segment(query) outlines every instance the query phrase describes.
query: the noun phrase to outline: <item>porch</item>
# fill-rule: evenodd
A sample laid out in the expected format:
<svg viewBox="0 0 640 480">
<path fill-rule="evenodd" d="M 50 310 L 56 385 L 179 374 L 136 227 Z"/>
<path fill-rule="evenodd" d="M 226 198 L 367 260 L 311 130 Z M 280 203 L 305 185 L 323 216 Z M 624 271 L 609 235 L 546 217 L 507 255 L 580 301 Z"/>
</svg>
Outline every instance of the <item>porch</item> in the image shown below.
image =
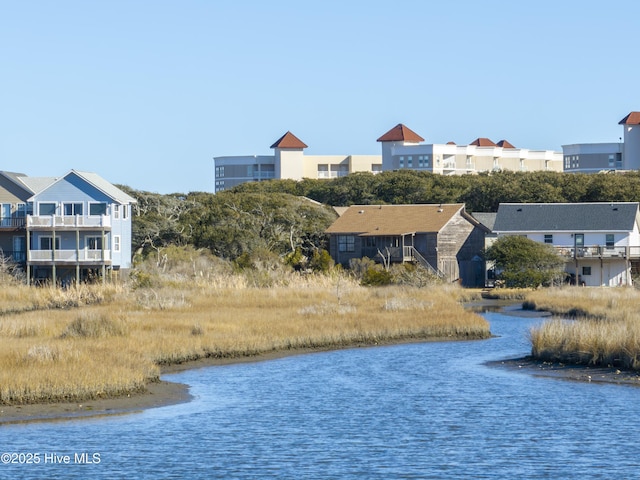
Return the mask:
<svg viewBox="0 0 640 480">
<path fill-rule="evenodd" d="M 29 215 L 27 218 L 27 229 L 61 229 L 68 228 L 72 229 L 79 228 L 111 228 L 111 217 L 106 215 L 92 216 L 81 215 L 69 216 L 63 216 L 49 215 L 39 216 Z"/>
<path fill-rule="evenodd" d="M 57 249 L 55 250 L 29 250 L 27 259 L 29 264 L 40 264 L 40 265 L 56 263 L 87 263 L 92 265 L 105 263 L 110 265 L 111 261 L 111 252 L 107 250 L 77 249 Z"/>
</svg>

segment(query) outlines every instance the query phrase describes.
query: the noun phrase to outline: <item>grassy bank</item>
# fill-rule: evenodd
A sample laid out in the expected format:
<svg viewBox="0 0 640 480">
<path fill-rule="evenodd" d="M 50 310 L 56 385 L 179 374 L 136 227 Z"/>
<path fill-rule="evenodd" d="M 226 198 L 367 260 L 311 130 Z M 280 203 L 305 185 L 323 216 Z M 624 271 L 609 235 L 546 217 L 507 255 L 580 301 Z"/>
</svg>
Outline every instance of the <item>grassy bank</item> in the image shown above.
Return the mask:
<svg viewBox="0 0 640 480">
<path fill-rule="evenodd" d="M 578 364 L 602 366 L 612 366 L 623 369 L 640 370 L 640 294 L 637 290 L 628 288 L 582 288 L 569 287 L 561 289 L 546 289 L 528 293 L 525 303 L 529 308 L 549 311 L 563 319 L 556 318 L 546 322 L 531 331 L 532 356 L 538 360 Z"/>
<path fill-rule="evenodd" d="M 272 352 L 310 348 L 335 348 L 416 339 L 436 339 L 483 338 L 489 336 L 488 324 L 480 317 L 464 310 L 460 303 L 464 291 L 453 286 L 417 289 L 408 287 L 364 288 L 344 277 L 292 277 L 285 285 L 267 289 L 250 287 L 240 280 L 220 282 L 188 283 L 180 282 L 153 288 L 130 290 L 109 287 L 63 292 L 28 289 L 22 302 L 18 300 L 0 316 L 0 404 L 11 404 L 88 399 L 120 395 L 143 390 L 148 383 L 159 378 L 161 366 L 209 357 L 238 358 Z"/>
</svg>

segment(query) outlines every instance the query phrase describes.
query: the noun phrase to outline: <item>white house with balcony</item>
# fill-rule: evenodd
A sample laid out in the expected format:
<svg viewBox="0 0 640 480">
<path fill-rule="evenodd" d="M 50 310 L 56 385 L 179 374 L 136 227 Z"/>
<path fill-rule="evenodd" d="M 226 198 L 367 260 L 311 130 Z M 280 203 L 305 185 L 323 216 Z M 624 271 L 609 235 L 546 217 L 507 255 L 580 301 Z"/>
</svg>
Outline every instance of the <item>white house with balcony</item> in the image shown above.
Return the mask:
<svg viewBox="0 0 640 480">
<path fill-rule="evenodd" d="M 28 199 L 24 230 L 27 283 L 49 280 L 54 283 L 69 283 L 94 278 L 102 278 L 131 266 L 132 215 L 131 208 L 136 200 L 96 174 L 72 170 L 62 177 L 55 179 L 30 179 L 26 176 L 20 180 L 35 193 Z"/>
<path fill-rule="evenodd" d="M 520 235 L 551 246 L 565 259 L 565 270 L 575 284 L 587 286 L 619 286 L 632 284 L 632 273 L 638 272 L 640 264 L 640 221 L 639 204 L 635 202 L 609 202 L 605 203 L 559 203 L 555 204 L 527 203 L 508 203 L 500 204 L 492 231 L 499 237 L 507 235 Z"/>
</svg>

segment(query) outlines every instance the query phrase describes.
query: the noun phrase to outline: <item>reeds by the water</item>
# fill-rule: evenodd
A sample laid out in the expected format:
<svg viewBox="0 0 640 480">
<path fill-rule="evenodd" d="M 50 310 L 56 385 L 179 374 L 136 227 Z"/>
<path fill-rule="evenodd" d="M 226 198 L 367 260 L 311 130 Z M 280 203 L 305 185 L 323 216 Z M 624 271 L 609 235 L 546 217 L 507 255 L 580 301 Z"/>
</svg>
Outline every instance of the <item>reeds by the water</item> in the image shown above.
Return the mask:
<svg viewBox="0 0 640 480">
<path fill-rule="evenodd" d="M 561 289 L 551 289 L 532 292 L 527 296 L 527 302 L 531 308 L 550 311 L 563 319 L 554 319 L 546 322 L 531 331 L 532 356 L 540 360 L 589 365 L 610 366 L 625 369 L 640 370 L 640 294 L 636 289 L 590 288 L 569 287 Z"/>
<path fill-rule="evenodd" d="M 364 288 L 344 277 L 320 277 L 292 279 L 286 285 L 269 289 L 249 287 L 241 282 L 177 284 L 150 289 L 111 291 L 88 293 L 69 292 L 69 306 L 54 309 L 64 298 L 49 304 L 39 297 L 26 301 L 29 295 L 20 291 L 26 307 L 22 313 L 6 313 L 0 316 L 0 403 L 7 404 L 74 400 L 118 395 L 143 389 L 147 383 L 158 378 L 161 366 L 209 357 L 220 358 L 237 358 L 297 349 L 333 348 L 417 339 L 485 338 L 489 335 L 488 324 L 480 317 L 463 309 L 458 301 L 461 290 L 453 285 L 426 289 L 402 288 Z M 32 288 L 27 291 L 36 297 L 49 295 Z M 22 303 L 17 301 L 9 312 L 18 312 Z"/>
</svg>

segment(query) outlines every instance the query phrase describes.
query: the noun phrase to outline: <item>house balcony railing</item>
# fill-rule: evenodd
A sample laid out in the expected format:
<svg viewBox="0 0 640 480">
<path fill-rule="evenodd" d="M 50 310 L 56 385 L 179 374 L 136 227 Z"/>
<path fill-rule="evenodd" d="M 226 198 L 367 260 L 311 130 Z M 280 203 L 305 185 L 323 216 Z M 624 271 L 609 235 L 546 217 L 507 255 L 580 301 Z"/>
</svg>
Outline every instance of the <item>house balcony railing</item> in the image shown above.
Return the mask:
<svg viewBox="0 0 640 480">
<path fill-rule="evenodd" d="M 19 229 L 24 227 L 26 222 L 25 217 L 13 217 L 11 218 L 0 218 L 0 229 Z"/>
<path fill-rule="evenodd" d="M 110 228 L 111 224 L 110 217 L 106 215 L 94 216 L 84 216 L 80 215 L 72 216 L 61 216 L 48 215 L 44 216 L 27 216 L 27 229 L 40 228 Z"/>
<path fill-rule="evenodd" d="M 567 246 L 555 246 L 555 251 L 562 257 L 575 259 L 584 258 L 615 259 L 640 259 L 640 246 L 616 246 L 610 247 L 599 245 L 593 246 L 585 246 L 581 247 Z"/>
<path fill-rule="evenodd" d="M 391 247 L 390 246 L 381 248 L 373 247 L 367 247 L 363 248 L 363 256 L 380 261 L 382 258 L 379 253 L 381 253 L 385 256 L 383 257 L 393 263 L 409 261 L 413 259 L 408 249 L 409 247 Z"/>
<path fill-rule="evenodd" d="M 0 257 L 2 257 L 3 261 L 15 262 L 20 263 L 24 263 L 26 259 L 26 251 L 13 251 L 0 249 Z"/>
<path fill-rule="evenodd" d="M 29 262 L 41 262 L 80 263 L 85 262 L 89 263 L 103 262 L 107 262 L 111 261 L 111 252 L 108 250 L 96 250 L 80 249 L 82 250 L 70 249 L 66 250 L 62 249 L 58 249 L 54 250 L 29 250 Z"/>
</svg>

